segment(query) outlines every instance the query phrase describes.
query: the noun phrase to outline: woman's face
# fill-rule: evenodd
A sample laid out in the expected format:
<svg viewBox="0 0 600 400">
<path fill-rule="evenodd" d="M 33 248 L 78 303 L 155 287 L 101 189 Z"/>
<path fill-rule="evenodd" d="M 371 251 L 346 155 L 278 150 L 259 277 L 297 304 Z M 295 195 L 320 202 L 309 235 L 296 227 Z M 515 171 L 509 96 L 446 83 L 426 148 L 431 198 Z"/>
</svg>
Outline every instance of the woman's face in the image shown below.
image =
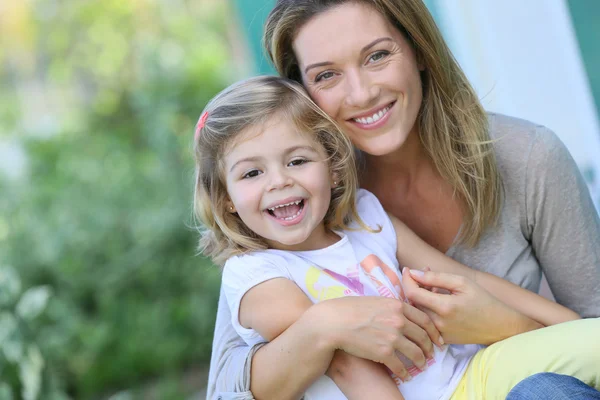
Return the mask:
<svg viewBox="0 0 600 400">
<path fill-rule="evenodd" d="M 422 90 L 419 67 L 414 50 L 404 36 L 377 11 L 367 4 L 348 2 L 317 15 L 308 21 L 297 33 L 293 45 L 302 75 L 304 85 L 315 102 L 338 123 L 359 149 L 374 156 L 386 155 L 397 151 L 410 135 L 416 135 L 415 123 L 422 101 Z"/>
</svg>

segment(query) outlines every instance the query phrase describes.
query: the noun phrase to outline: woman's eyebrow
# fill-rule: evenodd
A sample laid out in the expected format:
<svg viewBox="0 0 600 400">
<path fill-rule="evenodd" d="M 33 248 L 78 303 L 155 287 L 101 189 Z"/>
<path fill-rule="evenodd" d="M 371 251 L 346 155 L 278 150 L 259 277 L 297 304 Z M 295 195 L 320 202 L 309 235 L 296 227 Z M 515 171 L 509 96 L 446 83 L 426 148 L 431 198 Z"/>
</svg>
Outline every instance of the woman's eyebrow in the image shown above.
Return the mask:
<svg viewBox="0 0 600 400">
<path fill-rule="evenodd" d="M 371 48 L 377 44 L 381 42 L 386 41 L 394 42 L 394 40 L 390 37 L 384 37 L 376 39 L 361 49 L 361 53 L 363 53 L 367 51 Z"/>
<path fill-rule="evenodd" d="M 393 42 L 394 40 L 390 37 L 384 37 L 376 39 L 375 40 L 365 46 L 361 49 L 361 54 L 367 51 L 374 46 L 379 43 L 385 41 L 389 41 Z M 334 63 L 330 61 L 326 61 L 324 62 L 316 63 L 308 65 L 305 69 L 304 71 L 305 75 L 311 69 L 326 66 L 332 65 Z"/>
<path fill-rule="evenodd" d="M 320 67 L 325 66 L 332 65 L 333 63 L 329 61 L 324 61 L 326 62 L 322 62 L 308 65 L 305 69 L 304 73 L 307 74 L 307 72 L 311 69 Z"/>
</svg>

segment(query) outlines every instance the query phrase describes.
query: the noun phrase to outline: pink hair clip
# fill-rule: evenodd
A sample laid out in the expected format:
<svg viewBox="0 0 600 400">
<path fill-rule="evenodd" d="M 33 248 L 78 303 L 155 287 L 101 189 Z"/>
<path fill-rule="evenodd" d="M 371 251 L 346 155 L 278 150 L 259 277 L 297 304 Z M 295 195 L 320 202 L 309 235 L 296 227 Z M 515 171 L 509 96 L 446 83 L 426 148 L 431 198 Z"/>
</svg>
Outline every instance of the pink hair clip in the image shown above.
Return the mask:
<svg viewBox="0 0 600 400">
<path fill-rule="evenodd" d="M 205 126 L 206 121 L 208 118 L 208 112 L 205 111 L 200 117 L 200 118 L 196 126 L 194 140 L 197 141 L 199 137 L 201 129 Z"/>
</svg>

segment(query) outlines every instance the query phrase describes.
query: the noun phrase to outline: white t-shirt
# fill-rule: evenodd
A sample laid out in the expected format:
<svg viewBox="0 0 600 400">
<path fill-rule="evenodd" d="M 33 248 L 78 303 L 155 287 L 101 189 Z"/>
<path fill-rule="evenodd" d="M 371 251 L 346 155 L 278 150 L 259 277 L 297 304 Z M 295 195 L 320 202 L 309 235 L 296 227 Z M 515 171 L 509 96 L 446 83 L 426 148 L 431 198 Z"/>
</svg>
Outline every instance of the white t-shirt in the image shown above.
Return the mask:
<svg viewBox="0 0 600 400">
<path fill-rule="evenodd" d="M 380 232 L 370 232 L 364 229 L 348 230 L 337 233 L 341 239 L 329 247 L 312 251 L 284 251 L 271 249 L 230 258 L 225 264 L 222 285 L 231 311 L 233 327 L 249 346 L 266 341 L 256 331 L 242 327 L 238 318 L 241 299 L 248 290 L 261 283 L 274 278 L 286 278 L 294 281 L 314 303 L 344 296 L 383 296 L 405 300 L 401 284 L 402 279 L 396 257 L 397 239 L 390 219 L 375 196 L 366 190 L 360 189 L 357 193 L 357 211 L 362 220 L 373 229 L 381 228 Z M 455 389 L 470 359 L 481 347 L 477 345 L 452 345 L 436 350 L 433 359 L 428 361 L 428 369 L 423 373 L 403 358 L 413 378 L 410 382 L 403 383 L 396 379 L 400 390 L 405 398 L 412 400 L 448 399 Z M 322 376 L 305 393 L 305 400 L 319 400 L 323 399 L 342 400 L 346 398 L 329 377 Z M 356 223 L 350 228 L 360 228 Z"/>
</svg>

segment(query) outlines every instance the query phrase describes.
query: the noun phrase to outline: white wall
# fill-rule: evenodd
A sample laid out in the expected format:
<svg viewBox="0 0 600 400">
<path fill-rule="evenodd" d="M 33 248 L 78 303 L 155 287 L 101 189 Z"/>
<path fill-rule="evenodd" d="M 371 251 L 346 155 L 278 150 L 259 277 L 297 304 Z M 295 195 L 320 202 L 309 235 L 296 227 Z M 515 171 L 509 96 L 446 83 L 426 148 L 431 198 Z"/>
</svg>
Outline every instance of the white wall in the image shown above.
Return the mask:
<svg viewBox="0 0 600 400">
<path fill-rule="evenodd" d="M 477 91 L 486 109 L 519 117 L 543 124 L 555 131 L 566 145 L 582 170 L 595 170 L 596 181 L 590 190 L 600 208 L 600 129 L 596 111 L 567 5 L 563 0 L 437 0 L 432 6 L 453 52 Z"/>
</svg>

